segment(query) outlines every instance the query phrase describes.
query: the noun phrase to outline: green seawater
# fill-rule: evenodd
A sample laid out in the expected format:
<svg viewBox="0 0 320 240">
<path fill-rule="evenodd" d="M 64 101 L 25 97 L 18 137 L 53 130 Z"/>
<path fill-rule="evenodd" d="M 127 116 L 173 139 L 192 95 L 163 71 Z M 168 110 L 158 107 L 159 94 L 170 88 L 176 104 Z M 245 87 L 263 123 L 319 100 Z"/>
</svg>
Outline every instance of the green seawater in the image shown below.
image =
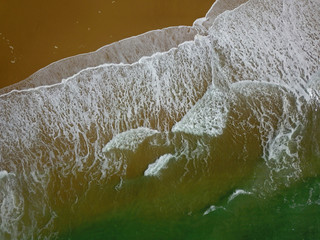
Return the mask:
<svg viewBox="0 0 320 240">
<path fill-rule="evenodd" d="M 132 206 L 124 211 L 114 212 L 95 221 L 88 222 L 61 235 L 59 239 L 95 240 L 104 239 L 186 239 L 190 240 L 207 239 L 221 240 L 238 239 L 320 239 L 320 177 L 303 180 L 296 183 L 289 187 L 277 191 L 271 195 L 263 198 L 252 194 L 243 194 L 236 196 L 233 200 L 229 201 L 227 196 L 222 198 L 216 203 L 214 211 L 204 215 L 205 209 L 201 209 L 196 212 L 190 212 L 177 217 L 162 217 L 141 214 Z M 154 206 L 156 211 L 159 206 Z"/>
</svg>

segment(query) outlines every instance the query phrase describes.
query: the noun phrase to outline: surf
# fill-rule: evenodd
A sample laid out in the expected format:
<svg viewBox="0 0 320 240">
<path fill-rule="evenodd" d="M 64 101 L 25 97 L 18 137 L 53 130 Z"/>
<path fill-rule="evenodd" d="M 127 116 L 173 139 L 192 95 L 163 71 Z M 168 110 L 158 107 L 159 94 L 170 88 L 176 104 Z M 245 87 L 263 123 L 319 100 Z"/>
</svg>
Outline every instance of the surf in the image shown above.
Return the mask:
<svg viewBox="0 0 320 240">
<path fill-rule="evenodd" d="M 275 200 L 281 191 L 291 194 L 291 188 L 302 181 L 319 177 L 319 64 L 320 6 L 317 1 L 297 1 L 221 1 L 215 2 L 205 17 L 197 20 L 192 27 L 174 27 L 153 31 L 108 45 L 94 52 L 75 56 L 53 63 L 21 82 L 0 90 L 0 206 L 0 235 L 2 239 L 74 238 L 86 224 L 95 223 L 113 227 L 119 219 L 140 217 L 145 225 L 149 219 L 159 222 L 183 220 L 188 227 L 188 215 L 205 225 L 204 219 L 218 213 L 227 218 L 223 213 L 240 199 L 263 201 Z"/>
</svg>

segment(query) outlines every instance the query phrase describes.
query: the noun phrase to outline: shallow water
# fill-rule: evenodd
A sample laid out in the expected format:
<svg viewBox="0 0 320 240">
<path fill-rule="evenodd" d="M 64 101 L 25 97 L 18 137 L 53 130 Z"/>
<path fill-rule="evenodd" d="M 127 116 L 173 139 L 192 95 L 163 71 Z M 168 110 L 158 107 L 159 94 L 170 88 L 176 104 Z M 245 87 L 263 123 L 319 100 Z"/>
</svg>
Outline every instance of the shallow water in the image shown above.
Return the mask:
<svg viewBox="0 0 320 240">
<path fill-rule="evenodd" d="M 242 1 L 219 1 L 215 3 L 204 18 L 196 20 L 192 27 L 176 27 L 150 32 L 106 46 L 96 52 L 68 58 L 50 65 L 21 82 L 0 90 L 0 199 L 1 207 L 0 236 L 4 239 L 280 239 L 319 239 L 320 169 L 319 58 L 320 6 L 318 1 Z"/>
<path fill-rule="evenodd" d="M 319 179 L 312 178 L 277 193 L 271 197 L 264 199 L 258 198 L 251 194 L 247 194 L 239 195 L 232 203 L 228 203 L 227 198 L 222 198 L 216 206 L 212 206 L 211 211 L 204 216 L 202 211 L 190 214 L 186 214 L 179 218 L 162 219 L 137 215 L 129 211 L 117 214 L 117 216 L 106 216 L 104 219 L 84 225 L 69 233 L 67 237 L 62 235 L 61 239 L 66 239 L 71 236 L 71 239 L 142 239 L 140 238 L 150 239 L 219 239 L 317 239 L 320 233 L 319 230 Z M 310 195 L 310 188 L 312 191 Z"/>
</svg>

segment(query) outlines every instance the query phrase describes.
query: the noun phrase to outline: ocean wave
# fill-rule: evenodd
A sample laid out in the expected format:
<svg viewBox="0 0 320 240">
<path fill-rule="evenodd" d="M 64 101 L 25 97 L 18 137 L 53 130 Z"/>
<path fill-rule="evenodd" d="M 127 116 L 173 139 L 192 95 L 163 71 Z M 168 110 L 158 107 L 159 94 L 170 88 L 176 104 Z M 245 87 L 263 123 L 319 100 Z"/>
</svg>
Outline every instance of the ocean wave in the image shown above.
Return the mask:
<svg viewBox="0 0 320 240">
<path fill-rule="evenodd" d="M 262 198 L 299 180 L 319 173 L 319 65 L 320 7 L 318 1 L 291 1 L 273 0 L 226 1 L 220 0 L 215 3 L 204 18 L 196 20 L 192 27 L 175 27 L 154 31 L 109 45 L 92 53 L 71 57 L 52 64 L 16 85 L 0 90 L 0 238 L 5 239 L 20 239 L 57 238 L 60 233 L 81 225 L 84 220 L 133 206 L 143 213 L 168 215 L 199 211 L 209 204 L 204 216 L 217 209 L 215 204 L 232 189 L 241 189 L 241 183 L 250 178 L 250 192 L 237 191 L 229 197 L 230 201 L 241 193 L 252 193 Z"/>
</svg>

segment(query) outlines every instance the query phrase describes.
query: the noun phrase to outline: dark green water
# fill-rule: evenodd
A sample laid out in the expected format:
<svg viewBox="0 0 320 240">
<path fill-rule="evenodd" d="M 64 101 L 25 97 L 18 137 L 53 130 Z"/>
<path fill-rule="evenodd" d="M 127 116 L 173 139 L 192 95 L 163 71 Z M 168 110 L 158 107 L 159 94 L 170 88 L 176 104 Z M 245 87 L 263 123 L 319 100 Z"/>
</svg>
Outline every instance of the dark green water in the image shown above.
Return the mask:
<svg viewBox="0 0 320 240">
<path fill-rule="evenodd" d="M 87 223 L 61 236 L 59 239 L 116 239 L 188 239 L 192 240 L 199 239 L 213 239 L 217 240 L 248 239 L 320 239 L 320 178 L 311 178 L 295 184 L 289 188 L 278 191 L 271 197 L 264 199 L 259 198 L 253 195 L 240 195 L 227 204 L 228 199 L 222 199 L 217 204 L 217 209 L 204 216 L 204 210 L 190 214 L 186 214 L 174 219 L 160 219 L 156 217 L 139 215 L 132 210 L 111 214 L 112 216 L 104 217 L 97 221 Z"/>
</svg>

